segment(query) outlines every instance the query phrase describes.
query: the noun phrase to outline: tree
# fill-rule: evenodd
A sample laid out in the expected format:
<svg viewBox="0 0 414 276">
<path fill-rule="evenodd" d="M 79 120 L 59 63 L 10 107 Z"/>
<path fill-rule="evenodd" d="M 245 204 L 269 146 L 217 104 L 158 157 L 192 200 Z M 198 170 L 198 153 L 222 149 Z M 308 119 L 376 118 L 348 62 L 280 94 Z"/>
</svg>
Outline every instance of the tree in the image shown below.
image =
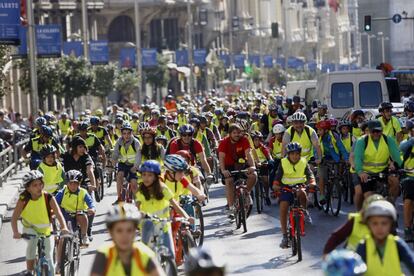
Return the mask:
<svg viewBox="0 0 414 276">
<path fill-rule="evenodd" d="M 157 55 L 158 66 L 157 64 L 157 66 L 145 69 L 146 82 L 147 82 L 152 86 L 154 93 L 152 94 L 157 95 L 158 95 L 158 89 L 164 87 L 168 84 L 169 78 L 168 69 L 167 65 L 169 61 L 168 57 L 160 55 Z"/>
<path fill-rule="evenodd" d="M 115 89 L 121 93 L 125 102 L 130 102 L 133 98 L 134 92 L 138 90 L 139 85 L 139 81 L 137 77 L 137 74 L 135 69 L 130 69 L 122 68 L 119 72 L 115 82 Z"/>
<path fill-rule="evenodd" d="M 110 63 L 106 65 L 99 65 L 93 67 L 94 79 L 92 94 L 93 95 L 100 98 L 103 106 L 103 110 L 106 110 L 106 97 L 115 90 L 115 83 L 118 73 L 118 69 L 116 63 Z"/>
<path fill-rule="evenodd" d="M 3 72 L 7 63 L 10 61 L 10 55 L 11 47 L 6 45 L 0 45 L 0 91 L 0 99 L 5 95 L 8 88 L 6 85 L 6 76 Z"/>
<path fill-rule="evenodd" d="M 71 56 L 66 56 L 61 58 L 62 69 L 61 80 L 63 86 L 62 93 L 70 104 L 73 112 L 74 112 L 74 100 L 79 97 L 86 95 L 92 91 L 94 81 L 94 77 L 90 63 L 86 60 L 82 58 L 78 58 Z"/>
</svg>

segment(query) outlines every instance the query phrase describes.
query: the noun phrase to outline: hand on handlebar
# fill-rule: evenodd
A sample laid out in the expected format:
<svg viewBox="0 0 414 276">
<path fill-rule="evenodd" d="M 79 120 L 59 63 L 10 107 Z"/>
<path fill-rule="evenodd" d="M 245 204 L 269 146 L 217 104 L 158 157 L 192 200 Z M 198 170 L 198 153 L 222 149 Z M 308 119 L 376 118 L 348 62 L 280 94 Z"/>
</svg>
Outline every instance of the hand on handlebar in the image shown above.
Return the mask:
<svg viewBox="0 0 414 276">
<path fill-rule="evenodd" d="M 221 173 L 223 174 L 225 178 L 227 178 L 231 177 L 231 174 L 229 170 L 225 170 Z"/>
<path fill-rule="evenodd" d="M 365 172 L 361 172 L 359 175 L 361 182 L 364 183 L 368 182 L 369 175 Z"/>
<path fill-rule="evenodd" d="M 191 224 L 195 224 L 195 219 L 193 217 L 189 217 L 188 220 L 189 223 Z"/>
<path fill-rule="evenodd" d="M 202 201 L 206 200 L 207 196 L 206 198 L 206 195 L 202 194 L 200 194 L 196 196 L 198 201 L 200 202 L 204 202 Z"/>
<path fill-rule="evenodd" d="M 95 214 L 95 210 L 93 209 L 88 209 L 87 211 L 88 215 L 94 215 Z"/>
<path fill-rule="evenodd" d="M 250 174 L 248 175 L 255 173 L 256 169 L 255 167 L 249 167 L 248 170 L 247 174 Z"/>
<path fill-rule="evenodd" d="M 21 239 L 22 237 L 21 233 L 17 232 L 15 233 L 13 233 L 13 239 Z"/>
</svg>

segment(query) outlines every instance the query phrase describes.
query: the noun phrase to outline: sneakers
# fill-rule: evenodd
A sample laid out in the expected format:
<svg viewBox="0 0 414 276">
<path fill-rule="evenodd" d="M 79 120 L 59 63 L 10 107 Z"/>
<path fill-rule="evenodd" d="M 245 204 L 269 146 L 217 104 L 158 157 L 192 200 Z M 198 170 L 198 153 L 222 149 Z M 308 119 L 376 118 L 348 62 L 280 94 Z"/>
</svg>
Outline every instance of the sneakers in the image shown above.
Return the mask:
<svg viewBox="0 0 414 276">
<path fill-rule="evenodd" d="M 89 241 L 88 236 L 86 236 L 86 235 L 82 237 L 81 244 L 86 247 L 90 246 L 89 245 Z"/>
<path fill-rule="evenodd" d="M 404 231 L 404 239 L 406 242 L 413 241 L 414 238 L 412 230 L 409 228 L 405 228 Z"/>
<path fill-rule="evenodd" d="M 91 243 L 93 240 L 93 236 L 92 235 L 88 235 L 88 238 Z"/>
<path fill-rule="evenodd" d="M 287 235 L 288 234 L 284 234 L 282 240 L 280 244 L 280 248 L 285 249 L 289 247 L 289 241 Z"/>
<path fill-rule="evenodd" d="M 306 224 L 312 225 L 313 223 L 313 221 L 310 214 L 308 210 L 306 210 L 305 213 L 305 217 L 304 219 Z"/>
</svg>

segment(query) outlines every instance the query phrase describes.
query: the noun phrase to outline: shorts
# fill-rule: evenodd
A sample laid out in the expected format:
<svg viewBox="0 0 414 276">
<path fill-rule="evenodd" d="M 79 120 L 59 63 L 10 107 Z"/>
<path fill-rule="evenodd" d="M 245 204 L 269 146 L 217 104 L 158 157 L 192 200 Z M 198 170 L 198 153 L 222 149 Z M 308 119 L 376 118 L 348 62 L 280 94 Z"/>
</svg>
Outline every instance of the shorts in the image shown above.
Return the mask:
<svg viewBox="0 0 414 276">
<path fill-rule="evenodd" d="M 365 193 L 370 192 L 376 192 L 377 190 L 377 181 L 370 181 L 366 183 L 361 183 L 358 175 L 357 174 L 358 179 L 358 183 L 354 185 L 361 185 L 362 192 L 365 194 Z M 389 170 L 387 169 L 382 172 L 386 172 Z"/>
<path fill-rule="evenodd" d="M 68 226 L 70 223 L 71 229 L 72 231 L 76 231 L 78 226 L 77 223 L 76 218 L 75 216 L 71 216 L 67 211 L 62 208 L 61 207 L 61 211 L 64 218 Z"/>
<path fill-rule="evenodd" d="M 55 268 L 54 267 L 52 255 L 52 250 L 54 247 L 54 239 L 51 235 L 45 239 L 45 257 L 48 262 L 49 267 L 50 271 L 55 271 L 51 269 Z M 27 241 L 26 256 L 26 260 L 36 260 L 37 248 L 38 238 L 34 238 Z M 34 229 L 25 227 L 23 229 L 23 233 L 33 235 L 37 235 L 36 231 Z"/>
<path fill-rule="evenodd" d="M 405 177 L 400 181 L 403 191 L 403 199 L 406 200 L 404 199 L 414 200 L 414 177 Z"/>
<path fill-rule="evenodd" d="M 136 180 L 138 178 L 137 173 L 132 173 L 131 171 L 131 167 L 132 169 L 133 165 L 128 165 L 124 163 L 118 163 L 118 167 L 117 171 L 119 172 L 123 172 L 124 173 L 124 177 L 126 178 L 128 182 L 134 179 Z"/>
<path fill-rule="evenodd" d="M 289 192 L 281 190 L 280 194 L 279 201 L 285 201 L 289 202 L 289 205 L 293 204 L 294 198 L 293 193 L 291 192 Z"/>
</svg>

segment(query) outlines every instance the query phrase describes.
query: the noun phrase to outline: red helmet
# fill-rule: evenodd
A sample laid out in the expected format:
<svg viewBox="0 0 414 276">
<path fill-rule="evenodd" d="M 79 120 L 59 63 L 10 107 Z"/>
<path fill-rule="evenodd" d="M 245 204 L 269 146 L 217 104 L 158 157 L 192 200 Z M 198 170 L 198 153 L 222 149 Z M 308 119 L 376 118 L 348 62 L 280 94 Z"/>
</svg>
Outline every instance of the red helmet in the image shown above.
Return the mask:
<svg viewBox="0 0 414 276">
<path fill-rule="evenodd" d="M 330 130 L 331 128 L 331 122 L 328 120 L 322 120 L 324 121 L 320 121 L 316 124 L 316 128 L 319 129 Z"/>
</svg>

